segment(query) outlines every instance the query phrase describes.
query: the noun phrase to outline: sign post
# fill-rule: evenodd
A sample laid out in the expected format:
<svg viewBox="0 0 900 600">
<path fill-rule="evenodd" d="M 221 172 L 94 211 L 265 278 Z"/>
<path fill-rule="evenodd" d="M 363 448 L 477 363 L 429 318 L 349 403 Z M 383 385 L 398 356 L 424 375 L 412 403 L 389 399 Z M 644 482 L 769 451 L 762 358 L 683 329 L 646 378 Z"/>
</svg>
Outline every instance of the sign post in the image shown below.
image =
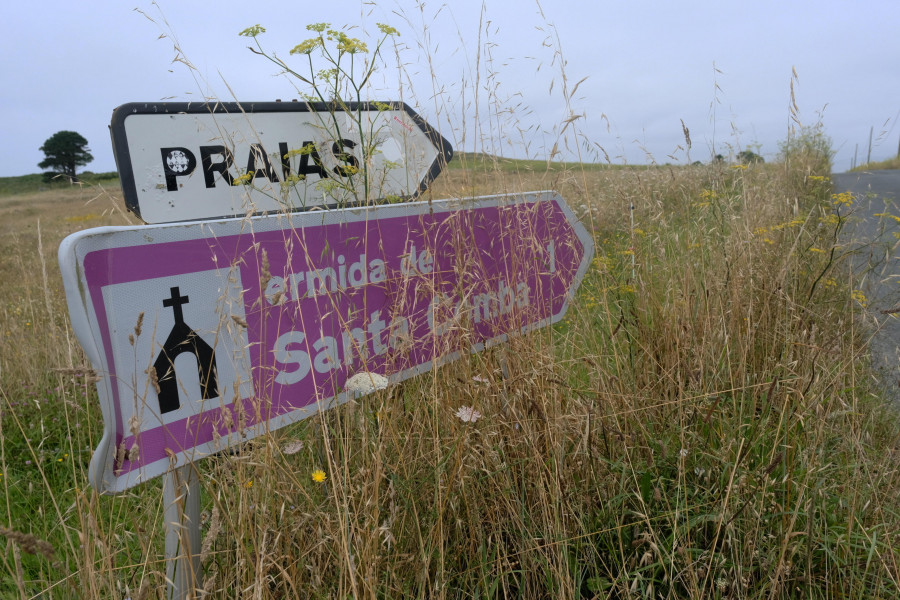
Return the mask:
<svg viewBox="0 0 900 600">
<path fill-rule="evenodd" d="M 593 255 L 593 241 L 558 193 L 535 193 L 388 205 L 210 221 L 131 227 L 104 227 L 71 234 L 60 245 L 59 257 L 73 329 L 97 372 L 103 376 L 98 385 L 105 430 L 89 466 L 90 483 L 102 493 L 117 493 L 164 474 L 168 598 L 188 598 L 200 583 L 199 489 L 196 465 L 202 458 L 349 400 L 348 381 L 363 374 L 376 374 L 393 383 L 562 319 Z"/>
<path fill-rule="evenodd" d="M 551 191 L 514 196 L 493 196 L 252 218 L 249 225 L 242 219 L 137 227 L 106 227 L 76 233 L 63 240 L 59 256 L 74 331 L 103 380 L 98 385 L 105 427 L 89 471 L 92 485 L 103 493 L 119 492 L 270 430 L 275 430 L 347 400 L 346 381 L 357 373 L 377 373 L 393 384 L 452 360 L 561 319 L 588 266 L 593 252 L 592 240 L 561 198 Z"/>
<path fill-rule="evenodd" d="M 175 466 L 166 472 L 163 485 L 163 494 L 165 530 L 166 577 L 169 582 L 167 600 L 176 600 L 192 597 L 195 589 L 202 584 L 200 533 L 199 528 L 201 495 L 196 465 Z"/>
<path fill-rule="evenodd" d="M 414 200 L 438 174 L 453 155 L 451 145 L 404 102 L 356 102 L 337 104 L 296 102 L 168 103 L 128 103 L 114 110 L 110 130 L 127 207 L 147 223 L 164 223 L 265 213 L 353 206 L 374 202 Z"/>
<path fill-rule="evenodd" d="M 338 104 L 278 103 L 131 103 L 115 109 L 110 130 L 127 207 L 150 226 L 97 228 L 72 234 L 60 244 L 59 257 L 73 329 L 96 371 L 105 430 L 90 463 L 89 481 L 100 493 L 118 493 L 163 474 L 168 599 L 191 598 L 201 581 L 199 459 L 354 398 L 353 381 L 395 383 L 561 319 L 592 259 L 593 241 L 558 193 L 545 192 L 414 203 L 453 155 L 451 145 L 406 104 L 375 102 Z"/>
<path fill-rule="evenodd" d="M 165 223 L 355 206 L 414 200 L 440 172 L 453 155 L 451 145 L 406 104 L 395 102 L 307 103 L 132 103 L 115 108 L 110 129 L 127 208 L 148 223 Z M 152 386 L 158 405 L 156 420 L 165 426 L 178 420 L 170 415 L 184 413 L 195 399 L 180 397 L 179 388 L 186 389 L 176 362 L 194 361 L 200 401 L 228 402 L 218 381 L 240 372 L 233 394 L 240 398 L 251 384 L 242 368 L 224 364 L 223 346 L 185 320 L 185 305 L 191 301 L 176 284 L 161 306 L 171 309 L 172 328 L 165 338 L 150 342 L 156 358 L 145 370 L 146 381 L 132 375 L 130 384 Z M 165 493 L 167 573 L 170 598 L 185 598 L 199 581 L 199 492 L 197 474 L 183 447 L 175 444 L 180 457 L 166 470 Z M 123 413 L 117 391 L 111 379 L 98 387 L 115 424 L 114 473 L 127 462 L 141 461 L 138 441 L 126 448 L 122 443 Z M 134 437 L 140 433 L 145 412 L 136 401 L 126 424 Z M 130 335 L 131 345 L 147 349 L 141 330 L 142 312 Z M 102 344 L 94 358 L 116 370 L 111 348 Z M 92 479 L 101 491 L 112 491 L 95 477 L 109 479 L 109 472 L 92 465 Z M 110 459 L 109 427 L 94 462 Z M 198 317 L 204 326 L 214 325 L 207 314 Z M 177 451 L 165 446 L 166 454 L 174 457 Z"/>
<path fill-rule="evenodd" d="M 169 599 L 189 598 L 201 581 L 199 521 L 200 501 L 197 464 L 202 458 L 349 400 L 354 375 L 394 383 L 561 319 L 594 253 L 592 239 L 559 195 L 549 192 L 411 203 L 453 155 L 449 144 L 404 103 L 351 103 L 341 112 L 326 104 L 164 104 L 126 105 L 115 110 L 111 130 L 127 206 L 151 226 L 105 227 L 72 234 L 61 243 L 59 257 L 73 329 L 101 379 L 98 386 L 105 430 L 91 461 L 89 480 L 100 493 L 118 493 L 163 474 Z"/>
</svg>

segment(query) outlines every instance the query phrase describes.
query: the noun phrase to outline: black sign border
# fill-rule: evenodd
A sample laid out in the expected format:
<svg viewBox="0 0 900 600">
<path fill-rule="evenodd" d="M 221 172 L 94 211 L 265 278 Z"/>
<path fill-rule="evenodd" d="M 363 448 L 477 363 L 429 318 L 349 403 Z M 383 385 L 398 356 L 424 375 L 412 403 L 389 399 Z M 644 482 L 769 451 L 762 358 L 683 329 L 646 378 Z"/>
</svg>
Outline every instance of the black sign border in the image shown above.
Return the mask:
<svg viewBox="0 0 900 600">
<path fill-rule="evenodd" d="M 131 115 L 166 114 L 234 114 L 344 112 L 390 110 L 402 110 L 407 114 L 438 150 L 438 154 L 415 193 L 401 198 L 407 202 L 416 200 L 438 176 L 453 157 L 453 149 L 449 142 L 405 102 L 385 101 L 350 102 L 343 104 L 293 101 L 287 102 L 134 102 L 124 104 L 114 109 L 110 126 L 110 132 L 115 160 L 127 209 L 141 219 L 138 195 L 125 127 L 125 120 Z M 297 212 L 358 206 L 364 203 L 339 204 L 332 203 L 307 207 L 298 207 L 290 212 Z M 210 220 L 244 216 L 243 214 L 231 214 L 193 220 Z M 263 214 L 282 211 L 267 211 L 254 214 Z"/>
</svg>

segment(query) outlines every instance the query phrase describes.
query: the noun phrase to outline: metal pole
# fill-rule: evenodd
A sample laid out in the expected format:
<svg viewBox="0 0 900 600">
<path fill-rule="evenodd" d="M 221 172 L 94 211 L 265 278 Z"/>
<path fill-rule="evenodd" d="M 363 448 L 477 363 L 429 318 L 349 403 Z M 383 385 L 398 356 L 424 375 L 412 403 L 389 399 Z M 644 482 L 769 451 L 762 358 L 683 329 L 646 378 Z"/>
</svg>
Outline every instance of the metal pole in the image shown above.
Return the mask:
<svg viewBox="0 0 900 600">
<path fill-rule="evenodd" d="M 874 129 L 874 125 L 870 128 L 870 132 L 868 148 L 867 160 L 866 162 L 867 164 L 871 163 L 871 157 L 872 141 Z"/>
<path fill-rule="evenodd" d="M 194 590 L 202 584 L 202 574 L 200 570 L 200 536 L 199 531 L 200 509 L 200 489 L 196 468 L 191 464 L 180 467 L 172 468 L 165 474 L 163 490 L 165 529 L 166 575 L 168 583 L 167 600 L 186 600 L 195 598 Z"/>
<path fill-rule="evenodd" d="M 851 169 L 856 167 L 857 166 L 858 148 L 858 142 L 855 147 L 853 162 Z"/>
</svg>

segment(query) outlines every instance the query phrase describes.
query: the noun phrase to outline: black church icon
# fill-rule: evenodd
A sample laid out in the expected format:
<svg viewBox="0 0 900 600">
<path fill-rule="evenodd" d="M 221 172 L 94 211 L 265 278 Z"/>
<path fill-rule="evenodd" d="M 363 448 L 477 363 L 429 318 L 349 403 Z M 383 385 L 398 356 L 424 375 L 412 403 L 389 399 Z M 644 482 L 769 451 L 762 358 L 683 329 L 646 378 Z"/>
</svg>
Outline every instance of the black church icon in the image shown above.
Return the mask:
<svg viewBox="0 0 900 600">
<path fill-rule="evenodd" d="M 175 359 L 183 353 L 191 353 L 196 357 L 202 400 L 209 400 L 218 397 L 217 374 L 214 349 L 184 322 L 182 305 L 189 303 L 189 297 L 180 295 L 179 287 L 170 287 L 171 298 L 163 300 L 163 307 L 172 307 L 174 313 L 175 323 L 154 363 L 159 389 L 158 396 L 160 407 L 160 412 L 164 414 L 180 408 L 177 379 L 175 369 Z"/>
</svg>

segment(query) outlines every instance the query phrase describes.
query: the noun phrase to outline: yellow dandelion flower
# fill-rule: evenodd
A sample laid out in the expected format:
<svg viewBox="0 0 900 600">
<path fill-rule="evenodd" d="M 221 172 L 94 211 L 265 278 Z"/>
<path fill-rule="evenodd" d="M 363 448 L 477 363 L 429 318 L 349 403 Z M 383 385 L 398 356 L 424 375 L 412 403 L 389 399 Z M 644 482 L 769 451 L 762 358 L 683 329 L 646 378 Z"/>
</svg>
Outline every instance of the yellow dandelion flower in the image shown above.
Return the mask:
<svg viewBox="0 0 900 600">
<path fill-rule="evenodd" d="M 612 266 L 612 261 L 608 256 L 603 255 L 596 257 L 593 261 L 593 263 L 596 268 L 601 271 L 608 271 Z"/>
<path fill-rule="evenodd" d="M 288 52 L 293 55 L 296 54 L 309 54 L 318 47 L 321 46 L 322 42 L 321 38 L 312 38 L 303 41 Z"/>
<path fill-rule="evenodd" d="M 359 39 L 351 37 L 340 31 L 329 31 L 337 42 L 337 51 L 352 54 L 369 52 L 368 51 L 367 45 Z"/>
<path fill-rule="evenodd" d="M 267 30 L 257 23 L 256 25 L 247 28 L 242 31 L 238 34 L 239 36 L 250 37 L 256 37 L 262 33 L 263 33 Z"/>
<path fill-rule="evenodd" d="M 252 181 L 253 177 L 253 173 L 246 173 L 236 177 L 232 181 L 232 185 L 237 186 L 241 185 L 246 184 Z"/>
<path fill-rule="evenodd" d="M 848 191 L 837 194 L 832 194 L 832 204 L 837 205 L 841 205 L 847 207 L 852 205 L 854 200 L 852 193 Z"/>
<path fill-rule="evenodd" d="M 312 480 L 317 483 L 323 483 L 327 478 L 326 474 L 322 469 L 318 469 L 313 471 L 311 475 Z"/>
<path fill-rule="evenodd" d="M 397 29 L 388 25 L 381 23 L 377 23 L 378 28 L 384 35 L 389 36 L 401 36 Z"/>
</svg>

